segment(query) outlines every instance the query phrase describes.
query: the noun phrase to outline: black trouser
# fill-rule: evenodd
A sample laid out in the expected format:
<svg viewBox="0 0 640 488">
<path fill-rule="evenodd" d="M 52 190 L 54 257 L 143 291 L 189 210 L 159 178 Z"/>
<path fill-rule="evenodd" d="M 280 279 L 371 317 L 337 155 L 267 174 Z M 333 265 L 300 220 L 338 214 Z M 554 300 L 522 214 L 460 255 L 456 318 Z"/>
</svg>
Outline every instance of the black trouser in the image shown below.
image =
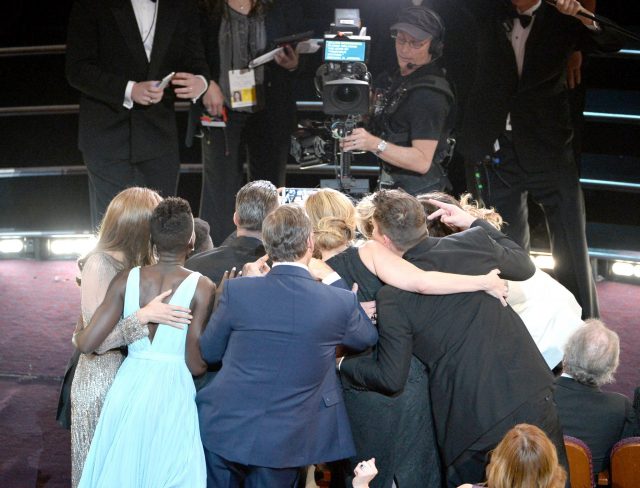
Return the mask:
<svg viewBox="0 0 640 488">
<path fill-rule="evenodd" d="M 391 488 L 394 480 L 399 488 L 441 488 L 441 472 L 438 449 L 436 443 L 430 401 L 428 379 L 425 365 L 416 358 L 412 357 L 408 378 L 402 393 L 392 397 L 370 391 L 357 390 L 351 387 L 344 389 L 344 398 L 356 448 L 356 456 L 351 459 L 350 475 L 358 462 L 375 457 L 379 474 L 370 482 L 370 488 Z M 351 475 L 346 485 L 351 487 Z"/>
<path fill-rule="evenodd" d="M 246 180 L 243 168 L 248 149 L 249 180 L 268 180 L 278 187 L 284 185 L 290 138 L 289 124 L 285 121 L 272 120 L 272 116 L 264 110 L 253 114 L 230 111 L 226 128 L 205 128 L 202 143 L 203 172 L 201 202 L 199 217 L 210 224 L 213 242 L 217 247 L 235 228 L 232 219 L 235 208 L 235 196 Z"/>
<path fill-rule="evenodd" d="M 556 448 L 559 463 L 567 472 L 566 488 L 570 488 L 569 477 L 569 468 L 564 443 L 563 434 L 553 396 L 553 389 L 550 387 L 543 390 L 519 407 L 510 415 L 499 422 L 469 447 L 447 467 L 447 486 L 453 488 L 465 483 L 477 484 L 486 480 L 485 468 L 489 460 L 489 454 L 511 428 L 520 423 L 535 425 L 545 432 Z"/>
<path fill-rule="evenodd" d="M 117 159 L 84 157 L 89 176 L 89 190 L 92 225 L 95 229 L 100 222 L 110 201 L 121 191 L 129 187 L 136 186 L 146 187 L 155 190 L 164 197 L 172 196 L 176 194 L 180 165 L 179 154 L 176 146 L 175 150 L 158 157 L 133 163 L 128 159 Z"/>
<path fill-rule="evenodd" d="M 528 195 L 543 209 L 550 238 L 551 252 L 555 261 L 554 274 L 557 280 L 573 293 L 582 308 L 582 318 L 599 317 L 597 296 L 589 259 L 585 227 L 585 212 L 583 196 L 576 167 L 569 153 L 566 162 L 557 165 L 555 169 L 538 172 L 525 171 L 519 164 L 516 149 L 508 136 L 504 135 L 499 138 L 500 149 L 495 155 L 501 159 L 498 164 L 489 163 L 485 170 L 486 180 L 482 195 L 485 204 L 496 208 L 506 222 L 503 231 L 522 247 L 528 250 L 530 246 L 527 199 Z"/>
</svg>

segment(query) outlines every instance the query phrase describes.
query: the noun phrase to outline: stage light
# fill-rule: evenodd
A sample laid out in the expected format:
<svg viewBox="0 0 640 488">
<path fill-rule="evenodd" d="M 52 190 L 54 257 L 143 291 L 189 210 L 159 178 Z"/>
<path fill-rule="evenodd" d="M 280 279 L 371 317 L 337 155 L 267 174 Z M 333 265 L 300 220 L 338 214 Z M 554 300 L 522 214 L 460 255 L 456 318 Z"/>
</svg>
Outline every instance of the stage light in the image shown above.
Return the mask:
<svg viewBox="0 0 640 488">
<path fill-rule="evenodd" d="M 617 261 L 612 264 L 611 269 L 611 273 L 617 276 L 628 277 L 634 277 L 632 276 L 640 277 L 640 266 L 627 262 Z"/>
<path fill-rule="evenodd" d="M 80 256 L 87 253 L 95 247 L 96 241 L 95 236 L 81 235 L 75 236 L 59 236 L 61 237 L 52 236 L 49 241 L 49 252 L 55 256 Z"/>
<path fill-rule="evenodd" d="M 22 252 L 24 248 L 24 240 L 20 238 L 7 238 L 5 239 L 0 239 L 0 253 L 5 254 L 17 254 Z"/>
<path fill-rule="evenodd" d="M 537 268 L 542 269 L 553 269 L 555 265 L 555 262 L 553 258 L 550 254 L 536 254 L 531 256 L 531 258 Z"/>
</svg>

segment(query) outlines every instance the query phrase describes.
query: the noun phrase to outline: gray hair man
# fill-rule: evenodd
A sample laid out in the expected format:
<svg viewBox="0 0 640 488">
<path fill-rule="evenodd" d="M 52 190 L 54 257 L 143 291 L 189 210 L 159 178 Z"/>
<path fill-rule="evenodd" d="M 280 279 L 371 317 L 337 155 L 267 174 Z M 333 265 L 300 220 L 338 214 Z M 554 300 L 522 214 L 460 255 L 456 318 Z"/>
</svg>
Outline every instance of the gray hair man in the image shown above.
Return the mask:
<svg viewBox="0 0 640 488">
<path fill-rule="evenodd" d="M 555 397 L 564 434 L 579 438 L 588 445 L 592 453 L 594 473 L 607 469 L 611 447 L 620 439 L 640 434 L 640 427 L 630 400 L 622 394 L 601 391 L 600 386 L 614 381 L 614 375 L 619 363 L 620 348 L 618 335 L 603 324 L 600 320 L 588 319 L 584 325 L 573 333 L 566 344 L 563 363 L 564 373 L 556 381 L 556 390 Z"/>
<path fill-rule="evenodd" d="M 265 254 L 261 234 L 263 222 L 267 215 L 277 208 L 279 204 L 279 200 L 276 188 L 271 182 L 263 180 L 257 180 L 248 183 L 241 188 L 236 195 L 236 203 L 233 221 L 236 227 L 236 232 L 231 235 L 218 247 L 210 251 L 195 255 L 185 263 L 186 268 L 202 273 L 216 283 L 219 283 L 225 272 L 234 268 L 240 270 L 245 263 L 250 262 Z"/>
</svg>

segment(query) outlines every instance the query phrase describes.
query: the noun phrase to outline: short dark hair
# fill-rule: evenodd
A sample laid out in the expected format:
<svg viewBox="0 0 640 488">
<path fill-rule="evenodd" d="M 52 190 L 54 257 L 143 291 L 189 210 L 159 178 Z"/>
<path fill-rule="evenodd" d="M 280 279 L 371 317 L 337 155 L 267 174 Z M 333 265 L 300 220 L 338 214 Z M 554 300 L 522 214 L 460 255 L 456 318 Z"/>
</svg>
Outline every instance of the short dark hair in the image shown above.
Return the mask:
<svg viewBox="0 0 640 488">
<path fill-rule="evenodd" d="M 237 218 L 237 224 L 240 228 L 252 231 L 260 231 L 265 217 L 275 209 L 279 203 L 277 191 L 276 187 L 270 182 L 265 180 L 256 180 L 248 183 L 241 188 L 236 195 L 236 201 L 235 210 Z"/>
<path fill-rule="evenodd" d="M 263 224 L 262 233 L 265 249 L 271 260 L 275 262 L 293 262 L 303 257 L 308 248 L 308 243 L 313 231 L 311 222 L 303 208 L 295 204 L 287 204 L 278 207 L 266 217 Z"/>
<path fill-rule="evenodd" d="M 153 243 L 159 251 L 180 251 L 184 248 L 185 250 L 193 233 L 193 218 L 190 205 L 186 200 L 176 197 L 169 197 L 162 201 L 153 211 L 150 224 L 151 232 L 151 238 Z"/>
<path fill-rule="evenodd" d="M 373 195 L 373 204 L 375 208 L 373 218 L 377 224 L 380 232 L 388 237 L 399 250 L 406 251 L 417 244 L 428 236 L 425 213 L 421 204 L 416 198 L 401 190 L 380 190 Z"/>
</svg>

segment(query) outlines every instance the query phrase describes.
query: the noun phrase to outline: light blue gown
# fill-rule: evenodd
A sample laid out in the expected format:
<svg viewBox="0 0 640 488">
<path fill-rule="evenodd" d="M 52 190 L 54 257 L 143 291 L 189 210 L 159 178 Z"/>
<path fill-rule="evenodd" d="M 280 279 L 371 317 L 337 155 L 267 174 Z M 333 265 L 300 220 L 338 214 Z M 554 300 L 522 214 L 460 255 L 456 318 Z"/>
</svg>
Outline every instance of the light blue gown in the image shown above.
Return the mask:
<svg viewBox="0 0 640 488">
<path fill-rule="evenodd" d="M 152 343 L 147 336 L 129 345 L 129 353 L 120 368 L 106 398 L 79 484 L 80 488 L 116 487 L 127 488 L 153 488 L 174 487 L 197 488 L 206 486 L 206 465 L 200 436 L 193 380 L 185 361 L 186 326 L 183 330 L 159 324 Z M 139 307 L 140 268 L 133 268 L 129 274 L 125 295 L 124 316 L 134 313 Z M 176 289 L 170 303 L 186 307 L 190 306 L 200 274 L 192 273 Z"/>
</svg>

